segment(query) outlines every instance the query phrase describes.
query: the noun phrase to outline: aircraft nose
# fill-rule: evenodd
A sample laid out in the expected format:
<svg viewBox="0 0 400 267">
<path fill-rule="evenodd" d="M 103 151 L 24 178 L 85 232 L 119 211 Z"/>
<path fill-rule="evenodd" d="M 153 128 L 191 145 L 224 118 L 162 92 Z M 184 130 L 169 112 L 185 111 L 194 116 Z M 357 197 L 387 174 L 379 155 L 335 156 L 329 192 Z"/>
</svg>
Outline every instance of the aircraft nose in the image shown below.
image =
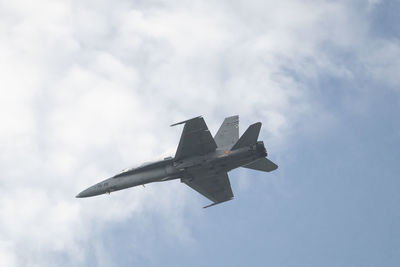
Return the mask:
<svg viewBox="0 0 400 267">
<path fill-rule="evenodd" d="M 89 190 L 87 189 L 81 192 L 77 195 L 76 194 L 76 198 L 82 198 L 90 196 L 89 195 L 87 191 Z"/>
<path fill-rule="evenodd" d="M 91 187 L 90 187 L 85 190 L 84 190 L 77 195 L 76 194 L 76 198 L 82 198 L 94 196 L 99 194 L 101 193 L 97 192 L 96 188 L 93 186 Z"/>
</svg>

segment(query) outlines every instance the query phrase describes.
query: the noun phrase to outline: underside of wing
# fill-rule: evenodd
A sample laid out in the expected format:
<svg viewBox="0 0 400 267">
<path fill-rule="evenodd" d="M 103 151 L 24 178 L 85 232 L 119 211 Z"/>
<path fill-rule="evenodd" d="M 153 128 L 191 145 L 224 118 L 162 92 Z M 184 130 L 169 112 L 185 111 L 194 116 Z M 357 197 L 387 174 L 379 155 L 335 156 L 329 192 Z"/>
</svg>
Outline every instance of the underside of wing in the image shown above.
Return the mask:
<svg viewBox="0 0 400 267">
<path fill-rule="evenodd" d="M 182 179 L 181 181 L 207 198 L 214 202 L 210 205 L 205 207 L 205 208 L 210 206 L 224 202 L 233 199 L 233 194 L 230 183 L 229 178 L 227 172 L 219 174 L 214 174 L 202 176 L 195 176 L 191 179 Z"/>
<path fill-rule="evenodd" d="M 186 157 L 196 156 L 200 156 L 215 151 L 217 146 L 203 118 L 201 117 L 197 117 L 192 119 L 179 123 L 173 125 L 181 124 L 185 124 L 178 147 L 175 156 L 175 160 L 179 160 Z"/>
</svg>

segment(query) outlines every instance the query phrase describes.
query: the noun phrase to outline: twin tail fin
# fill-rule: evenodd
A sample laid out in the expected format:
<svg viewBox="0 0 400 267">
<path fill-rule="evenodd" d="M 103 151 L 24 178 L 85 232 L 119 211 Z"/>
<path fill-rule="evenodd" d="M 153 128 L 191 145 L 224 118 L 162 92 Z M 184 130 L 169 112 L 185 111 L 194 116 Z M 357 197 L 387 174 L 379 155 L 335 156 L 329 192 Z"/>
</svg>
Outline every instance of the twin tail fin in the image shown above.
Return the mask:
<svg viewBox="0 0 400 267">
<path fill-rule="evenodd" d="M 249 126 L 247 130 L 245 132 L 235 144 L 231 149 L 232 150 L 233 150 L 247 146 L 248 146 L 252 145 L 256 143 L 260 132 L 261 126 L 262 125 L 260 121 Z"/>
</svg>

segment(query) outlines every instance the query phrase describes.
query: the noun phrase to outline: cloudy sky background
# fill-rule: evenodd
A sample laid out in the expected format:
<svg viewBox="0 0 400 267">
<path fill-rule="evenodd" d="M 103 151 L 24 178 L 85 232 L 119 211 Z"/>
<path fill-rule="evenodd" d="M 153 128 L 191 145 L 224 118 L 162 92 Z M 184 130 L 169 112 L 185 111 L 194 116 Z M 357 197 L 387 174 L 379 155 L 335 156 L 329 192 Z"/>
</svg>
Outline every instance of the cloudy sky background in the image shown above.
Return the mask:
<svg viewBox="0 0 400 267">
<path fill-rule="evenodd" d="M 199 1 L 0 1 L 0 266 L 207 266 L 398 266 L 400 259 L 399 165 L 400 151 L 400 34 L 399 1 L 225 1 L 209 2 Z M 89 199 L 74 199 L 76 194 L 87 187 L 125 168 L 150 160 L 174 154 L 182 128 L 167 125 L 202 114 L 213 134 L 224 118 L 239 113 L 241 133 L 251 122 L 262 121 L 261 139 L 265 141 L 271 159 L 280 166 L 277 171 L 267 174 L 240 169 L 230 173 L 235 200 L 204 210 L 208 200 L 177 181 L 149 185 Z"/>
</svg>

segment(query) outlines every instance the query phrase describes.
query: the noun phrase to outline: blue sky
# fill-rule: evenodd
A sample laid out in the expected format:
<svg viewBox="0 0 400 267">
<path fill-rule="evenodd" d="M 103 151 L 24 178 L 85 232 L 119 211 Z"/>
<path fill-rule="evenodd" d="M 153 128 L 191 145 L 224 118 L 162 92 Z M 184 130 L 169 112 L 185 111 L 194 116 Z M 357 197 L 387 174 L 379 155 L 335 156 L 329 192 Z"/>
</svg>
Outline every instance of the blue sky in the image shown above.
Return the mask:
<svg viewBox="0 0 400 267">
<path fill-rule="evenodd" d="M 3 84 L 0 90 L 0 170 L 0 266 L 245 266 L 397 266 L 400 261 L 399 165 L 400 125 L 400 59 L 399 1 L 256 1 L 226 1 L 210 4 L 199 1 L 44 1 L 0 3 L 0 72 Z M 167 125 L 201 114 L 214 134 L 225 116 L 239 114 L 241 134 L 252 122 L 263 121 L 261 138 L 266 144 L 271 159 L 279 165 L 279 170 L 266 174 L 244 169 L 233 170 L 230 174 L 235 200 L 204 210 L 208 200 L 178 181 L 153 184 L 91 199 L 74 199 L 75 195 L 86 187 L 123 169 L 152 159 L 174 154 L 182 128 Z"/>
<path fill-rule="evenodd" d="M 397 93 L 389 90 L 381 94 L 370 95 L 362 114 L 353 111 L 344 104 L 345 93 L 340 93 L 328 101 L 322 96 L 321 102 L 326 101 L 335 117 L 335 124 L 316 134 L 300 131 L 290 136 L 288 146 L 280 151 L 269 150 L 271 157 L 280 163 L 280 169 L 274 173 L 265 174 L 244 170 L 232 171 L 233 189 L 237 192 L 237 179 L 240 172 L 248 172 L 248 179 L 252 179 L 250 187 L 236 195 L 236 200 L 204 211 L 200 221 L 188 211 L 187 227 L 191 229 L 195 244 L 188 246 L 168 241 L 162 241 L 156 245 L 144 243 L 144 248 L 152 251 L 151 259 L 132 256 L 126 257 L 134 246 L 130 245 L 131 240 L 146 239 L 146 233 L 137 237 L 135 233 L 136 217 L 121 224 L 114 225 L 105 237 L 107 248 L 114 252 L 111 258 L 122 265 L 135 264 L 154 266 L 166 265 L 175 266 L 217 266 L 221 265 L 238 266 L 248 265 L 261 266 L 396 266 L 400 259 L 400 236 L 398 230 L 400 219 L 397 205 L 400 201 L 398 173 L 400 122 L 394 118 L 399 111 L 399 101 Z M 156 225 L 151 231 L 164 239 L 165 231 L 163 226 Z M 121 240 L 129 249 L 115 250 Z"/>
</svg>

